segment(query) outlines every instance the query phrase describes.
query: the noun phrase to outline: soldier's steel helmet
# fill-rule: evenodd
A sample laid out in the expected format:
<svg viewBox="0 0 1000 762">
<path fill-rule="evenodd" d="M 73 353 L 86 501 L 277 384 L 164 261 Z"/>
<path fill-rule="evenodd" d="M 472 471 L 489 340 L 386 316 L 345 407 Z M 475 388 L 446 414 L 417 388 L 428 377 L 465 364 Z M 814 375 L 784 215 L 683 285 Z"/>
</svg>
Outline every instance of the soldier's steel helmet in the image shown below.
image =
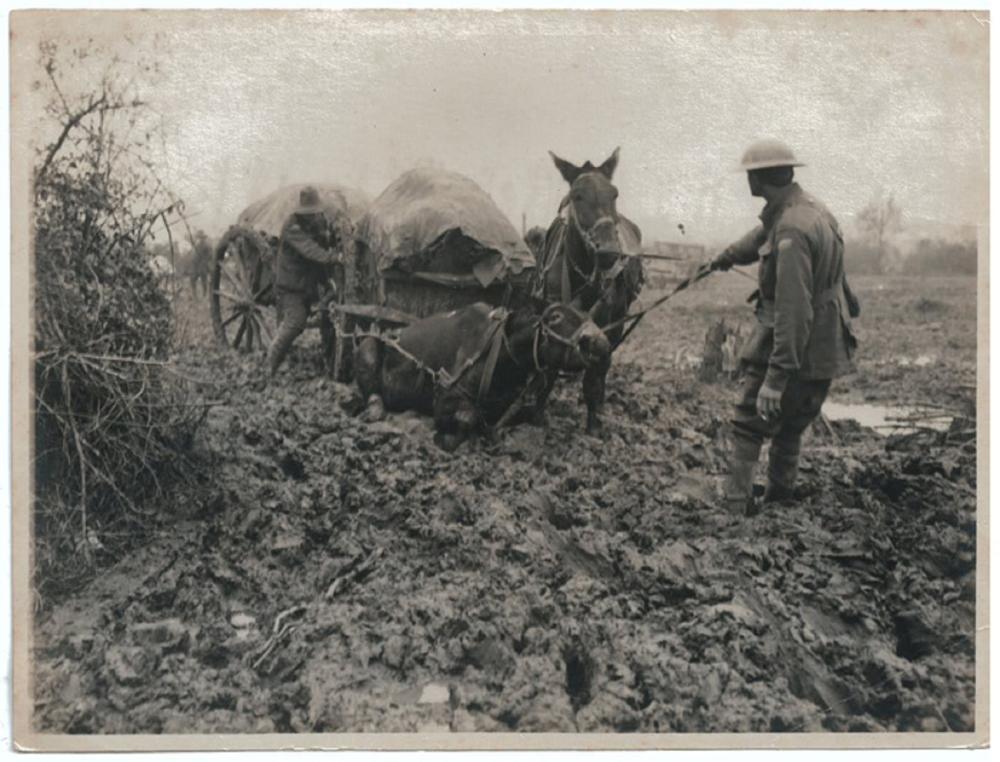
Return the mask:
<svg viewBox="0 0 1000 762">
<path fill-rule="evenodd" d="M 738 170 L 743 171 L 780 167 L 792 167 L 805 166 L 803 162 L 798 161 L 790 147 L 783 142 L 773 139 L 763 139 L 753 143 L 744 151 Z"/>
</svg>

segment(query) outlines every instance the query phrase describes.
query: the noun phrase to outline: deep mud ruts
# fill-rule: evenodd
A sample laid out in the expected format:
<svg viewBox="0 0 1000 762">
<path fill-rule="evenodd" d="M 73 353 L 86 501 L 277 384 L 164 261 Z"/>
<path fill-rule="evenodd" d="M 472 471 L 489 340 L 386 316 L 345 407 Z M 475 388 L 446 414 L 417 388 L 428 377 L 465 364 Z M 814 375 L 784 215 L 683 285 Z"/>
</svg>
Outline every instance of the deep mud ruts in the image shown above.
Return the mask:
<svg viewBox="0 0 1000 762">
<path fill-rule="evenodd" d="M 543 427 L 507 429 L 495 445 L 469 442 L 451 457 L 433 446 L 429 421 L 408 415 L 369 425 L 350 415 L 351 390 L 318 377 L 308 348 L 301 348 L 281 385 L 261 388 L 257 361 L 205 351 L 183 359 L 190 372 L 219 379 L 225 403 L 213 408 L 201 445 L 207 457 L 203 486 L 178 500 L 155 539 L 104 571 L 81 593 L 43 609 L 36 622 L 35 723 L 40 731 L 82 733 L 373 731 L 923 731 L 973 729 L 976 451 L 967 420 L 950 433 L 889 440 L 845 424 L 814 432 L 807 448 L 799 505 L 774 505 L 752 519 L 725 515 L 707 486 L 722 473 L 722 425 L 733 390 L 729 385 L 698 385 L 691 371 L 618 359 L 609 379 L 606 437 L 585 436 L 577 385 L 560 386 Z"/>
</svg>

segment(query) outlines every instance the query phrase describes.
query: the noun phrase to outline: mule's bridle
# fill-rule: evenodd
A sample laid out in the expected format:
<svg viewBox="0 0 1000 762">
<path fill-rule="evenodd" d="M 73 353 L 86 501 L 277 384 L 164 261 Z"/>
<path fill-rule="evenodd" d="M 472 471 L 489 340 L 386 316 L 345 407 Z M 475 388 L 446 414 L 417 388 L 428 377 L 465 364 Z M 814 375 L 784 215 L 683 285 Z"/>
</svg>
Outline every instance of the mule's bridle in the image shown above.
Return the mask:
<svg viewBox="0 0 1000 762">
<path fill-rule="evenodd" d="M 587 364 L 579 345 L 579 341 L 587 325 L 587 321 L 582 321 L 570 337 L 565 337 L 559 334 L 547 325 L 547 317 L 553 311 L 565 306 L 560 303 L 553 303 L 546 306 L 539 319 L 533 342 L 533 360 L 536 370 L 541 372 L 542 368 L 538 356 L 540 339 L 543 335 L 547 339 L 563 345 L 564 349 L 575 354 L 582 364 Z"/>
<path fill-rule="evenodd" d="M 571 220 L 577 232 L 580 236 L 589 252 L 595 255 L 595 273 L 598 269 L 596 262 L 596 255 L 600 253 L 600 248 L 595 238 L 594 231 L 604 224 L 611 224 L 615 232 L 615 236 L 621 248 L 620 234 L 618 230 L 618 220 L 610 215 L 603 215 L 593 222 L 589 228 L 583 228 L 571 197 L 566 203 L 568 211 L 567 215 Z"/>
<path fill-rule="evenodd" d="M 584 273 L 566 252 L 565 256 L 568 263 L 586 283 L 584 288 L 588 285 L 599 286 L 598 281 L 599 276 L 603 276 L 604 282 L 609 284 L 601 292 L 589 312 L 591 318 L 595 315 L 598 308 L 605 300 L 612 288 L 615 280 L 624 270 L 627 254 L 621 252 L 617 254 L 613 265 L 605 269 L 601 268 L 599 262 L 600 249 L 594 238 L 593 230 L 597 229 L 601 224 L 610 223 L 614 226 L 615 236 L 621 249 L 621 239 L 617 220 L 609 215 L 600 216 L 587 230 L 582 226 L 571 199 L 567 199 L 566 204 L 568 208 L 567 216 L 571 219 L 573 225 L 588 251 L 594 256 L 594 266 L 590 274 Z"/>
<path fill-rule="evenodd" d="M 579 341 L 586 327 L 586 321 L 582 321 L 580 325 L 569 338 L 565 337 L 559 334 L 549 327 L 546 321 L 551 312 L 565 306 L 561 303 L 555 302 L 546 306 L 541 315 L 535 322 L 532 340 L 532 358 L 534 369 L 538 372 L 544 372 L 539 355 L 539 351 L 542 337 L 560 344 L 568 351 L 575 353 L 580 361 L 585 364 L 586 361 L 579 347 Z M 515 363 L 519 364 L 505 330 L 503 336 L 504 345 L 508 354 Z"/>
</svg>

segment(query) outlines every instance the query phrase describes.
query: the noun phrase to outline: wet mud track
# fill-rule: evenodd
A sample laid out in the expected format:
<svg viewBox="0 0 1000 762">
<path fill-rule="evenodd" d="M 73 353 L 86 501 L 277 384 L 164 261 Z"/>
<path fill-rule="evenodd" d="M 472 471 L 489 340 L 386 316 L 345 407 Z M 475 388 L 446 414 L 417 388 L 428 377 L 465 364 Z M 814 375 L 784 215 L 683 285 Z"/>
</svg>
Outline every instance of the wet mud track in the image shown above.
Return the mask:
<svg viewBox="0 0 1000 762">
<path fill-rule="evenodd" d="M 36 623 L 35 708 L 38 731 L 104 733 L 371 731 L 666 732 L 971 730 L 973 724 L 975 572 L 975 449 L 942 436 L 890 441 L 846 423 L 813 433 L 804 464 L 800 504 L 770 506 L 752 519 L 726 515 L 706 487 L 723 473 L 723 420 L 734 391 L 726 385 L 698 385 L 690 371 L 621 361 L 611 370 L 605 437 L 586 437 L 577 385 L 562 385 L 554 397 L 546 426 L 507 429 L 495 445 L 472 441 L 450 456 L 433 446 L 429 420 L 405 415 L 370 425 L 353 416 L 351 390 L 321 379 L 300 353 L 281 385 L 261 389 L 254 362 L 202 354 L 187 359 L 191 372 L 226 377 L 230 397 L 211 414 L 202 445 L 210 456 L 203 489 L 184 497 L 155 539 L 101 573 L 84 591 L 39 613 Z"/>
</svg>

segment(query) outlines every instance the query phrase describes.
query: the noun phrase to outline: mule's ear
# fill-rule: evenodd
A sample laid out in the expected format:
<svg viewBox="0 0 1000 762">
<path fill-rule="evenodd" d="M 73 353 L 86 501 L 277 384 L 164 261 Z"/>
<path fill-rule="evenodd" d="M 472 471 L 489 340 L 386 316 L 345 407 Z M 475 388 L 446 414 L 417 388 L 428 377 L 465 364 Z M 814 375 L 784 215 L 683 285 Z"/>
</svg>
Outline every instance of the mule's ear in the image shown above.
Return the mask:
<svg viewBox="0 0 1000 762">
<path fill-rule="evenodd" d="M 620 147 L 616 147 L 611 156 L 597 169 L 610 180 L 612 177 L 618 163 Z"/>
<path fill-rule="evenodd" d="M 549 153 L 553 160 L 558 170 L 567 183 L 572 184 L 581 172 L 580 168 L 570 162 L 556 156 L 550 149 Z"/>
</svg>

